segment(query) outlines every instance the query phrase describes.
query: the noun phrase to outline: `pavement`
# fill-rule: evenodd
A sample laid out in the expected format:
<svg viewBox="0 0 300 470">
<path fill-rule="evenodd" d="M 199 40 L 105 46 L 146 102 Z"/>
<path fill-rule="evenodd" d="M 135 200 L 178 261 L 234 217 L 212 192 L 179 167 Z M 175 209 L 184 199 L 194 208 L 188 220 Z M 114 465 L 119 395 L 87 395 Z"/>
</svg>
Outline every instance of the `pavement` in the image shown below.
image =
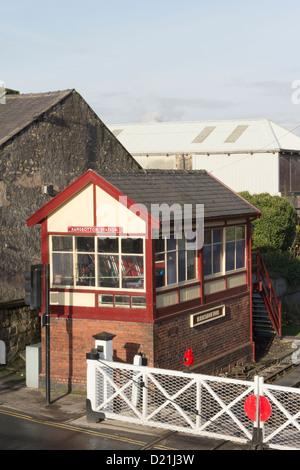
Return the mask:
<svg viewBox="0 0 300 470">
<path fill-rule="evenodd" d="M 0 406 L 4 406 L 42 419 L 49 420 L 61 423 L 68 423 L 86 415 L 86 396 L 82 394 L 58 392 L 51 391 L 49 406 L 46 401 L 46 394 L 44 390 L 37 389 L 26 387 L 26 377 L 12 371 L 4 374 L 0 376 Z"/>
<path fill-rule="evenodd" d="M 117 436 L 139 440 L 145 444 L 140 450 L 145 450 L 161 448 L 183 451 L 200 450 L 250 450 L 249 446 L 238 443 L 180 433 L 175 433 L 169 430 L 143 426 L 130 423 L 126 423 L 116 420 L 105 420 L 98 423 L 88 422 L 86 412 L 86 395 L 79 393 L 68 393 L 51 391 L 50 398 L 50 404 L 46 404 L 46 391 L 27 387 L 25 376 L 14 371 L 2 373 L 0 367 L 0 414 L 2 409 L 18 413 L 20 418 L 26 419 L 26 416 L 34 417 L 45 423 L 49 422 L 62 423 L 73 426 L 95 430 L 105 433 L 113 439 Z M 117 451 L 117 442 L 115 438 Z"/>
</svg>

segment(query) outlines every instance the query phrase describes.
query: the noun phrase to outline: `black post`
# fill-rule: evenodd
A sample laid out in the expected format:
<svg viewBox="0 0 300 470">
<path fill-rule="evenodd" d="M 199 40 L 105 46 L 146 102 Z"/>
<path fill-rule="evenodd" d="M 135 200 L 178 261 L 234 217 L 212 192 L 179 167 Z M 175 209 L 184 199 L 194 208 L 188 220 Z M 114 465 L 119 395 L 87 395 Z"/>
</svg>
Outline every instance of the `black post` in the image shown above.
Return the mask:
<svg viewBox="0 0 300 470">
<path fill-rule="evenodd" d="M 45 267 L 45 315 L 46 337 L 46 402 L 48 406 L 50 403 L 50 321 L 49 292 L 50 282 L 49 284 L 50 277 L 49 268 L 49 264 L 46 264 Z"/>
</svg>

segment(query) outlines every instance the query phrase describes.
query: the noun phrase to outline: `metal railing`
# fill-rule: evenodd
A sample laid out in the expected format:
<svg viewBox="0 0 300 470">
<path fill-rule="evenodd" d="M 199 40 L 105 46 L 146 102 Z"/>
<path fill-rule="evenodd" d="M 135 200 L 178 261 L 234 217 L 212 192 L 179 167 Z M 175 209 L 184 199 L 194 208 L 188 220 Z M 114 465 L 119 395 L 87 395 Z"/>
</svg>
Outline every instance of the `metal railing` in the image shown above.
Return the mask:
<svg viewBox="0 0 300 470">
<path fill-rule="evenodd" d="M 261 295 L 267 310 L 270 319 L 276 334 L 281 337 L 281 302 L 277 298 L 266 268 L 261 256 L 260 250 L 259 248 L 252 253 L 255 257 L 255 262 L 252 267 L 255 268 L 255 273 L 256 277 L 253 288 L 254 292 L 259 292 Z"/>
</svg>

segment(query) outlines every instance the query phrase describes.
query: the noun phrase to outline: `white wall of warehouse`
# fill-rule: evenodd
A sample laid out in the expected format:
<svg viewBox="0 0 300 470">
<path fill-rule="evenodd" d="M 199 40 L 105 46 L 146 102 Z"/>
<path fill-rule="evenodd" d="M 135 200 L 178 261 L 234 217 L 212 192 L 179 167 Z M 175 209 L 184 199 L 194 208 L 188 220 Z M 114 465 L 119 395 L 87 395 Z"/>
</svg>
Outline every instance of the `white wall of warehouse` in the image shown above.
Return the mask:
<svg viewBox="0 0 300 470">
<path fill-rule="evenodd" d="M 266 192 L 272 195 L 282 195 L 279 191 L 279 153 L 256 153 L 252 154 L 248 153 L 247 154 L 213 155 L 193 155 L 193 170 L 205 169 L 222 182 L 236 192 L 247 191 L 251 194 Z"/>
</svg>

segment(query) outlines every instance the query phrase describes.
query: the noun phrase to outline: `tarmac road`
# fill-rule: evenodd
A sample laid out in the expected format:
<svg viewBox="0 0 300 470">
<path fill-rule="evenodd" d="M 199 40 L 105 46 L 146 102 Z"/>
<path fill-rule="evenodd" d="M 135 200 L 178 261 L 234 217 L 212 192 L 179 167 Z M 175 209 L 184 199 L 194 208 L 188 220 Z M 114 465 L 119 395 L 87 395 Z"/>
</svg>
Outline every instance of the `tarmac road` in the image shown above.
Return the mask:
<svg viewBox="0 0 300 470">
<path fill-rule="evenodd" d="M 118 455 L 123 451 L 134 451 L 132 455 L 137 455 L 136 451 L 150 450 L 152 455 L 170 453 L 178 455 L 194 455 L 194 464 L 198 450 L 249 450 L 246 445 L 214 439 L 194 436 L 170 431 L 125 423 L 113 420 L 106 420 L 99 423 L 88 423 L 86 415 L 86 396 L 79 394 L 67 394 L 51 392 L 51 404 L 47 405 L 44 391 L 26 388 L 25 378 L 12 372 L 11 374 L 0 375 L 0 450 L 103 450 L 108 458 L 114 455 L 114 451 L 118 451 Z"/>
</svg>

